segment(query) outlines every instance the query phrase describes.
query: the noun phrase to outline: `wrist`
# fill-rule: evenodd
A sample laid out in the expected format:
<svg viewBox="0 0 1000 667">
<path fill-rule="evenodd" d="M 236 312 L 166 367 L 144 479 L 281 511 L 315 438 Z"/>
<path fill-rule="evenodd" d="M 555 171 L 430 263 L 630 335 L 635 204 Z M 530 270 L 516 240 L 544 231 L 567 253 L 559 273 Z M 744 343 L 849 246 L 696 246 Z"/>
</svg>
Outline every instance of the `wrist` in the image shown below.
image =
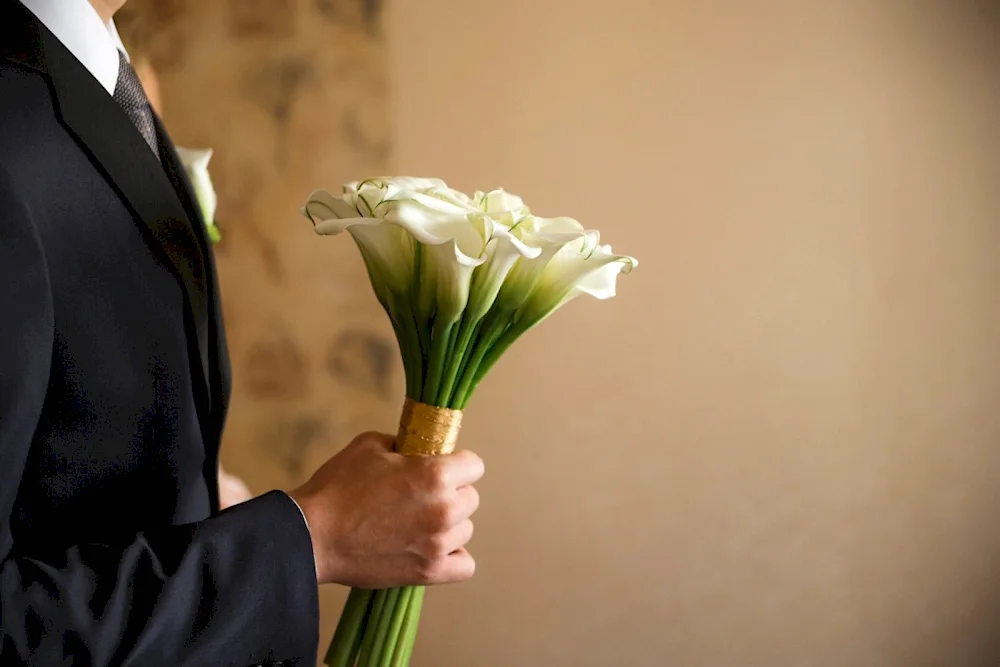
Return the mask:
<svg viewBox="0 0 1000 667">
<path fill-rule="evenodd" d="M 314 531 L 314 526 L 318 524 L 313 518 L 311 521 L 310 512 L 307 508 L 310 504 L 306 496 L 303 494 L 294 491 L 287 494 L 299 511 L 310 538 L 312 552 L 313 556 L 314 568 L 318 582 L 324 581 L 320 565 L 321 561 L 321 555 L 318 551 L 319 538 Z"/>
</svg>

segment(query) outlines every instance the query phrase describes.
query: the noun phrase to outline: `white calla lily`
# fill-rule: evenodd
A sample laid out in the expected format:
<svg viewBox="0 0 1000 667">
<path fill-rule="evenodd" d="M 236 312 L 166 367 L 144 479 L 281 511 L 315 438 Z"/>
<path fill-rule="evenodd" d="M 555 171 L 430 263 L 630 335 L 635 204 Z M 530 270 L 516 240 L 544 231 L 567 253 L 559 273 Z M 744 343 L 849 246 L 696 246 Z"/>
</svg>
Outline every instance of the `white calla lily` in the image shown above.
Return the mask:
<svg viewBox="0 0 1000 667">
<path fill-rule="evenodd" d="M 511 270 L 521 258 L 536 259 L 543 251 L 541 247 L 533 246 L 526 243 L 508 227 L 498 224 L 494 224 L 492 239 L 488 242 L 487 253 L 488 259 L 475 270 L 472 280 L 471 293 L 466 311 L 466 317 L 473 321 L 478 321 L 492 308 Z"/>
<path fill-rule="evenodd" d="M 508 192 L 502 189 L 497 189 L 489 191 L 476 191 L 472 198 L 472 203 L 484 212 L 491 215 L 496 219 L 509 225 L 515 224 L 530 214 L 530 210 L 524 203 L 521 197 Z"/>
<path fill-rule="evenodd" d="M 468 396 L 508 348 L 523 334 L 541 322 L 560 307 L 581 294 L 589 294 L 599 299 L 614 297 L 618 275 L 629 272 L 639 264 L 635 258 L 614 254 L 609 245 L 599 245 L 599 232 L 548 231 L 533 235 L 535 243 L 541 243 L 541 251 L 536 258 L 520 258 L 510 272 L 490 313 L 491 320 L 488 332 L 477 344 L 473 355 L 475 371 L 463 377 L 458 389 L 459 395 Z M 570 219 L 543 221 L 539 227 L 553 229 L 573 229 L 578 223 Z"/>
<path fill-rule="evenodd" d="M 533 327 L 558 308 L 579 295 L 586 294 L 598 299 L 607 299 L 615 296 L 617 276 L 627 274 L 639 264 L 634 257 L 614 254 L 610 245 L 599 245 L 599 233 L 595 231 L 562 246 L 545 266 L 519 312 L 520 326 Z"/>
<path fill-rule="evenodd" d="M 540 278 L 546 266 L 564 246 L 580 240 L 593 232 L 587 232 L 579 222 L 569 217 L 545 218 L 529 215 L 511 230 L 526 246 L 539 249 L 534 254 L 521 256 L 511 268 L 502 286 L 497 300 L 510 311 L 519 308 L 527 298 Z"/>
<path fill-rule="evenodd" d="M 486 245 L 493 233 L 491 220 L 466 217 L 461 218 L 443 218 L 439 220 L 425 220 L 423 225 L 401 221 L 397 224 L 403 225 L 421 246 L 421 269 L 418 280 L 433 285 L 436 302 L 434 310 L 435 324 L 457 321 L 468 303 L 471 280 L 474 270 L 487 260 Z"/>
<path fill-rule="evenodd" d="M 217 197 L 207 168 L 213 154 L 213 149 L 194 149 L 177 146 L 176 150 L 191 184 L 205 225 L 212 243 L 220 241 L 220 235 L 215 222 L 215 214 L 217 206 Z"/>
<path fill-rule="evenodd" d="M 413 270 L 413 246 L 411 237 L 399 226 L 382 224 L 382 219 L 359 216 L 354 203 L 334 196 L 325 191 L 316 191 L 311 194 L 303 212 L 313 222 L 316 233 L 322 235 L 336 235 L 348 230 L 362 255 L 373 288 L 380 302 L 387 307 L 389 299 L 402 297 L 411 289 Z"/>
<path fill-rule="evenodd" d="M 386 290 L 398 297 L 412 295 L 425 316 L 433 314 L 440 320 L 453 322 L 460 317 L 467 303 L 473 270 L 487 260 L 486 245 L 493 235 L 494 222 L 489 218 L 476 215 L 479 211 L 464 194 L 449 188 L 439 179 L 395 178 L 378 178 L 347 184 L 341 197 L 336 197 L 325 191 L 314 192 L 305 207 L 305 213 L 313 221 L 317 234 L 334 235 L 347 231 L 359 246 L 377 294 Z"/>
</svg>

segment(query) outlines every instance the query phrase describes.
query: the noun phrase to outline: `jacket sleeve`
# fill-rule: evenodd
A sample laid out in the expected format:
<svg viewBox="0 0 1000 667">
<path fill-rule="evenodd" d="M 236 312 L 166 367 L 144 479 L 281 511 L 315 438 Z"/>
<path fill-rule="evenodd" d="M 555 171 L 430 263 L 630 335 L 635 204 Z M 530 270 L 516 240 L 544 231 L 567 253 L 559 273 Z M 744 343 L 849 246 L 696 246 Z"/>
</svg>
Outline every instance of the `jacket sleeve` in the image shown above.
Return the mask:
<svg viewBox="0 0 1000 667">
<path fill-rule="evenodd" d="M 0 170 L 0 665 L 143 665 L 235 667 L 280 661 L 292 664 L 314 664 L 318 646 L 318 594 L 310 536 L 298 508 L 286 494 L 275 491 L 229 509 L 203 522 L 161 528 L 134 535 L 118 543 L 79 544 L 42 558 L 19 555 L 9 519 L 44 399 L 50 370 L 54 316 L 44 253 L 28 208 L 11 193 Z"/>
</svg>

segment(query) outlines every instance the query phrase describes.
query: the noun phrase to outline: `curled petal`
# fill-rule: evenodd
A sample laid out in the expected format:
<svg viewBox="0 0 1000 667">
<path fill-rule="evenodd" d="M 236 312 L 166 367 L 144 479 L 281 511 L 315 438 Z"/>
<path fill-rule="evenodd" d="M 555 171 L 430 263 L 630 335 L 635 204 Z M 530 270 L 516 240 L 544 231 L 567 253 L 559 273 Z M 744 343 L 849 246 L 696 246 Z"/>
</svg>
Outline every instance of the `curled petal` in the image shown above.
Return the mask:
<svg viewBox="0 0 1000 667">
<path fill-rule="evenodd" d="M 320 191 L 312 195 L 304 208 L 304 213 L 313 222 L 315 232 L 320 235 L 336 235 L 349 232 L 360 250 L 377 295 L 386 289 L 397 294 L 407 293 L 413 281 L 413 261 L 414 255 L 412 238 L 404 228 L 398 225 L 386 223 L 379 218 L 361 217 L 341 199 Z"/>
<path fill-rule="evenodd" d="M 638 261 L 634 258 L 627 256 L 615 256 L 615 259 L 611 260 L 587 274 L 583 275 L 575 285 L 573 291 L 569 298 L 582 294 L 586 294 L 596 299 L 603 300 L 616 296 L 616 282 L 618 275 L 626 275 L 638 266 Z M 610 246 L 604 246 L 610 255 L 611 251 Z"/>
<path fill-rule="evenodd" d="M 407 193 L 405 197 L 394 199 L 388 198 L 379 203 L 377 210 L 379 215 L 390 221 L 396 222 L 415 228 L 420 228 L 429 225 L 463 223 L 468 224 L 470 214 L 476 213 L 475 209 L 437 197 L 421 193 Z"/>
<path fill-rule="evenodd" d="M 531 213 L 520 197 L 501 189 L 496 189 L 487 192 L 477 191 L 472 198 L 473 203 L 484 212 L 492 215 L 503 214 L 509 214 L 516 219 L 522 218 Z"/>
<path fill-rule="evenodd" d="M 341 197 L 337 197 L 324 190 L 319 190 L 311 193 L 302 211 L 315 225 L 319 222 L 330 219 L 348 219 L 361 217 L 356 208 Z"/>
<path fill-rule="evenodd" d="M 600 300 L 614 297 L 616 290 L 616 281 L 619 274 L 630 272 L 639 263 L 632 257 L 614 254 L 609 245 L 598 245 L 598 232 L 591 232 L 578 240 L 564 245 L 552 258 L 541 273 L 521 309 L 519 317 L 523 319 L 525 326 L 533 326 L 570 300 L 581 294 L 588 294 Z"/>
<path fill-rule="evenodd" d="M 440 189 L 446 189 L 447 185 L 443 180 L 435 178 L 405 177 L 375 177 L 348 183 L 343 186 L 344 195 L 356 193 L 363 187 L 372 186 L 385 190 L 393 188 L 400 190 L 418 191 Z"/>
<path fill-rule="evenodd" d="M 466 211 L 476 210 L 468 196 L 457 190 L 450 188 L 440 179 L 401 177 L 397 178 L 374 178 L 347 184 L 344 188 L 343 198 L 349 202 L 359 202 L 362 215 L 378 216 L 381 206 L 396 201 L 405 201 L 417 196 L 434 199 L 454 207 L 459 207 Z"/>
<path fill-rule="evenodd" d="M 566 234 L 572 234 L 579 235 L 586 232 L 585 228 L 575 219 L 567 217 L 544 218 L 536 216 L 530 216 L 518 226 L 523 229 L 525 234 L 534 234 L 544 238 L 551 235 Z"/>
</svg>

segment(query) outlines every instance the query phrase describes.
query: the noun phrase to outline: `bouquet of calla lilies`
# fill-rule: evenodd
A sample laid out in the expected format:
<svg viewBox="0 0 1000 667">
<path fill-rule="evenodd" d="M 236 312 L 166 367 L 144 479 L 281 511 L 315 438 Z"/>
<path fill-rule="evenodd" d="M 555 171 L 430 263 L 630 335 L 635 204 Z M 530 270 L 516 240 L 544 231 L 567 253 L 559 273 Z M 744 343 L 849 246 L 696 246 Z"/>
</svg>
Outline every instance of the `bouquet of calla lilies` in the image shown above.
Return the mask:
<svg viewBox="0 0 1000 667">
<path fill-rule="evenodd" d="M 406 398 L 395 448 L 404 454 L 446 454 L 454 448 L 462 411 L 486 374 L 516 340 L 563 305 L 583 293 L 602 300 L 614 296 L 617 277 L 638 265 L 633 257 L 614 254 L 608 245 L 600 245 L 598 233 L 567 217 L 545 218 L 534 215 L 520 198 L 501 189 L 467 195 L 437 179 L 400 177 L 370 179 L 345 185 L 340 196 L 317 190 L 302 209 L 320 235 L 350 234 L 360 251 L 376 296 L 391 321 L 398 342 L 406 377 Z M 425 590 L 420 586 L 374 591 L 352 588 L 325 661 L 331 667 L 403 667 L 409 664 Z"/>
</svg>

